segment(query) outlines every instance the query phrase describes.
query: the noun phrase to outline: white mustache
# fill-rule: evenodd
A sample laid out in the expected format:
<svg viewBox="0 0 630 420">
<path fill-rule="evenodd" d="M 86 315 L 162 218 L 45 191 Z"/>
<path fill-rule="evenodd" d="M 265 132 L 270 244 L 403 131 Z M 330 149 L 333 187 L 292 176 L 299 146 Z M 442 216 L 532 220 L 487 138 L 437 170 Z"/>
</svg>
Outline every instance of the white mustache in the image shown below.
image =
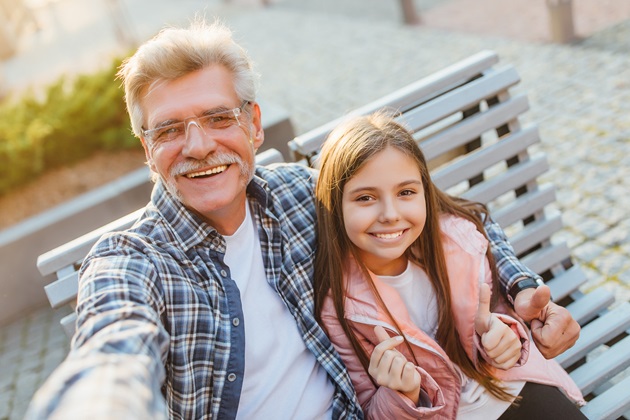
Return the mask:
<svg viewBox="0 0 630 420">
<path fill-rule="evenodd" d="M 179 163 L 170 169 L 170 176 L 175 177 L 182 174 L 206 168 L 224 165 L 237 164 L 243 167 L 245 162 L 237 155 L 230 153 L 218 153 L 201 160 L 188 160 Z"/>
</svg>

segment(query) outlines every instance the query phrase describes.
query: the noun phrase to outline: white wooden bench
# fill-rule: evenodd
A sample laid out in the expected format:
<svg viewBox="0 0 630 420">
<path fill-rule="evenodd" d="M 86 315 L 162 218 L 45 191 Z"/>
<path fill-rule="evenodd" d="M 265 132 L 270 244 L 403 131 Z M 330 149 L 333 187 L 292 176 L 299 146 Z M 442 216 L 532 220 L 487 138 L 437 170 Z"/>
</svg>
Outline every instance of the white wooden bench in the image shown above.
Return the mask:
<svg viewBox="0 0 630 420">
<path fill-rule="evenodd" d="M 578 289 L 587 279 L 585 273 L 573 263 L 567 245 L 551 241 L 551 236 L 563 227 L 560 217 L 547 209 L 555 200 L 554 186 L 547 184 L 539 184 L 538 180 L 549 168 L 544 154 L 531 154 L 530 148 L 540 141 L 536 126 L 521 127 L 519 118 L 529 107 L 525 94 L 511 96 L 510 89 L 520 82 L 516 69 L 509 66 L 499 67 L 497 54 L 484 51 L 382 98 L 353 111 L 349 114 L 367 114 L 384 107 L 394 108 L 402 113 L 401 118 L 413 131 L 433 169 L 432 174 L 437 185 L 450 193 L 486 203 L 491 207 L 494 218 L 506 229 L 517 254 L 530 267 L 541 274 L 551 289 L 554 301 L 566 306 L 583 328 L 576 346 L 556 358 L 572 376 L 589 400 L 583 411 L 590 419 L 615 419 L 630 411 L 630 378 L 613 385 L 609 379 L 630 366 L 630 302 L 614 305 L 615 296 L 601 287 L 585 295 Z M 57 280 L 46 286 L 46 291 L 53 309 L 75 302 L 77 290 L 77 268 L 93 244 L 103 232 L 128 228 L 140 214 L 139 210 L 41 256 L 38 260 L 38 267 L 44 276 L 55 273 Z M 338 123 L 340 118 L 295 138 L 288 143 L 294 159 L 313 166 L 320 147 L 326 136 Z M 259 155 L 258 162 L 264 164 L 283 160 L 281 154 L 271 149 Z M 69 336 L 74 330 L 75 315 L 71 314 L 61 322 Z"/>
</svg>

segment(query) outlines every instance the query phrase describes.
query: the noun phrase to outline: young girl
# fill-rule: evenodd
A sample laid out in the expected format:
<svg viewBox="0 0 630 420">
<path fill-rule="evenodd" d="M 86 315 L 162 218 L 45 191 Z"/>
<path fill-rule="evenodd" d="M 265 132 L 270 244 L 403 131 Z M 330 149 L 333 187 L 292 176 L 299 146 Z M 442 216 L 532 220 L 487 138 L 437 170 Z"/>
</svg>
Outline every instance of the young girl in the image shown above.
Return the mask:
<svg viewBox="0 0 630 420">
<path fill-rule="evenodd" d="M 554 361 L 547 361 L 529 341 L 524 326 L 508 315 L 490 312 L 491 305 L 498 312 L 507 312 L 508 305 L 490 298 L 496 275 L 483 226 L 487 211 L 483 205 L 449 197 L 433 186 L 424 157 L 410 133 L 386 114 L 379 114 L 351 119 L 334 130 L 324 144 L 320 158 L 320 173 L 317 186 L 319 246 L 316 258 L 315 312 L 347 366 L 367 418 L 397 419 L 426 417 L 447 418 L 584 418 L 574 403 L 584 404 L 581 393 L 563 369 Z"/>
</svg>

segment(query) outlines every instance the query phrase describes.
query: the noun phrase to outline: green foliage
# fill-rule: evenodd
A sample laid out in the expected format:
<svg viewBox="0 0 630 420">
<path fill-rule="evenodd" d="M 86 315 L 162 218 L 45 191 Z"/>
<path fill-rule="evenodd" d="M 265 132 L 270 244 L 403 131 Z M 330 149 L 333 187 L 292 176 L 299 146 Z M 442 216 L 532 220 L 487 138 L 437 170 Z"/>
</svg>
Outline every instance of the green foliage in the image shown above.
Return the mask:
<svg viewBox="0 0 630 420">
<path fill-rule="evenodd" d="M 139 140 L 134 137 L 131 131 L 129 119 L 124 106 L 123 89 L 114 77 L 121 60 L 115 60 L 109 68 L 90 75 L 81 75 L 70 81 L 63 77 L 47 87 L 40 100 L 31 91 L 17 101 L 5 101 L 0 103 L 0 195 L 14 188 L 32 181 L 38 176 L 51 169 L 76 162 L 86 158 L 98 150 L 116 150 L 141 147 Z"/>
</svg>

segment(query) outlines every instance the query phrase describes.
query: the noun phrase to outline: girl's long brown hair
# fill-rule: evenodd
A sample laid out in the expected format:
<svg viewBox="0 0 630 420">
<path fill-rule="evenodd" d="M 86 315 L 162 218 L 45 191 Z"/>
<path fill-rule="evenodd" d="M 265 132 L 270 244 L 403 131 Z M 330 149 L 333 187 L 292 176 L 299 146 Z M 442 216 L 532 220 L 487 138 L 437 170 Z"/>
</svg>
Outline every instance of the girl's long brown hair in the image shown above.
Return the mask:
<svg viewBox="0 0 630 420">
<path fill-rule="evenodd" d="M 438 328 L 436 340 L 453 362 L 459 366 L 466 375 L 480 383 L 492 394 L 501 400 L 510 401 L 515 397 L 507 393 L 492 373 L 491 368 L 482 358 L 476 367 L 464 350 L 455 326 L 452 310 L 451 291 L 442 244 L 439 226 L 439 216 L 446 213 L 469 220 L 485 236 L 483 217 L 489 217 L 487 210 L 482 204 L 451 197 L 441 191 L 432 183 L 424 155 L 410 133 L 384 111 L 367 116 L 356 117 L 334 129 L 324 144 L 320 156 L 320 172 L 316 189 L 319 243 L 315 263 L 315 314 L 319 323 L 323 325 L 321 315 L 325 298 L 330 294 L 340 324 L 366 372 L 369 365 L 369 357 L 345 318 L 344 302 L 345 298 L 343 276 L 351 256 L 358 263 L 365 276 L 378 303 L 393 323 L 400 335 L 404 337 L 398 324 L 389 311 L 346 233 L 342 211 L 343 187 L 367 161 L 387 147 L 393 147 L 416 161 L 421 174 L 426 204 L 426 222 L 422 233 L 407 251 L 407 256 L 425 270 L 435 290 L 438 306 Z M 493 300 L 498 296 L 497 275 L 493 258 L 488 246 L 487 256 L 492 267 L 493 287 Z M 411 348 L 405 337 L 406 346 L 412 355 Z"/>
</svg>

